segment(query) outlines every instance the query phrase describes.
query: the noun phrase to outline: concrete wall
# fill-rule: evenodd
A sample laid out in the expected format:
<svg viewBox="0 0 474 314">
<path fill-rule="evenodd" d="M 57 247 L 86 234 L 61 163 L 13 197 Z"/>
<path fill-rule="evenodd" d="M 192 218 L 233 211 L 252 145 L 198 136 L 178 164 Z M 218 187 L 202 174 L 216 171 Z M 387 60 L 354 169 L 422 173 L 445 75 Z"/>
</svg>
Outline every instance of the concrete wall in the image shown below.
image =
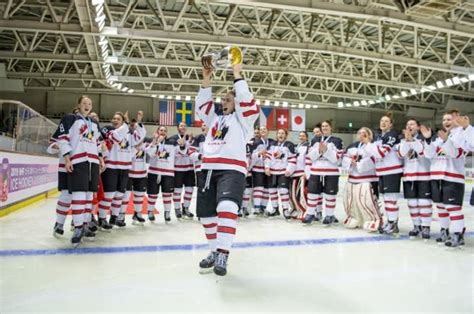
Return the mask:
<svg viewBox="0 0 474 314">
<path fill-rule="evenodd" d="M 158 104 L 159 99 L 148 97 L 134 96 L 126 94 L 122 95 L 92 94 L 90 96 L 93 102 L 93 110 L 97 112 L 103 121 L 110 120 L 114 112 L 119 111 L 126 112 L 128 109 L 130 118 L 134 116 L 139 109 L 145 112 L 145 121 L 151 122 L 156 121 L 157 111 L 157 107 L 153 104 Z M 8 99 L 19 100 L 48 117 L 59 117 L 66 112 L 70 112 L 75 105 L 77 98 L 82 94 L 57 91 L 39 91 L 29 90 L 23 93 L 5 92 L 0 92 L 0 99 Z M 308 131 L 312 130 L 314 125 L 324 120 L 330 119 L 337 130 L 346 133 L 355 133 L 357 129 L 363 126 L 367 126 L 374 129 L 378 128 L 378 123 L 382 113 L 377 112 L 359 111 L 354 111 L 335 109 L 306 109 L 306 127 Z M 405 125 L 406 117 L 404 114 L 395 114 L 395 129 L 401 129 Z M 437 114 L 433 119 L 422 119 L 422 122 L 431 126 L 440 125 L 441 114 Z M 465 111 L 469 109 L 469 106 L 461 108 Z M 474 114 L 474 104 L 472 104 L 472 109 L 471 113 Z M 349 127 L 349 123 L 352 123 L 352 128 Z M 474 116 L 470 116 L 474 121 Z"/>
</svg>

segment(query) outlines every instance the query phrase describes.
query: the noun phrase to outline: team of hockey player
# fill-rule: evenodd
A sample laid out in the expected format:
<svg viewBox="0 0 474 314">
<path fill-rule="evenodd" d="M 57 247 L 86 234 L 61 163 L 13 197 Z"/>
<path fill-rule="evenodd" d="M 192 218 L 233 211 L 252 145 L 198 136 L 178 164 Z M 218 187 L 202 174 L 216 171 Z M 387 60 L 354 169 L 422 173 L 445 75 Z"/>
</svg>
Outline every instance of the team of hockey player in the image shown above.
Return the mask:
<svg viewBox="0 0 474 314">
<path fill-rule="evenodd" d="M 60 194 L 57 204 L 54 231 L 56 237 L 63 236 L 67 212 L 72 211 L 73 228 L 72 245 L 77 246 L 83 239 L 94 239 L 97 230 L 110 232 L 113 227 L 125 228 L 125 216 L 131 195 L 133 198 L 133 224 L 145 224 L 142 212 L 146 196 L 148 220 L 154 223 L 158 193 L 162 194 L 165 223 L 171 220 L 170 212 L 174 206 L 176 218 L 193 218 L 190 207 L 193 190 L 197 183 L 197 215 L 204 229 L 212 253 L 199 264 L 203 271 L 213 269 L 217 275 L 225 275 L 228 256 L 235 233 L 237 217 L 247 217 L 251 211 L 250 202 L 252 197 L 253 213 L 258 216 L 271 217 L 280 216 L 280 206 L 285 219 L 300 218 L 305 226 L 317 221 L 327 226 L 337 223 L 335 212 L 339 181 L 339 166 L 349 174 L 343 195 L 345 213 L 344 226 L 392 235 L 398 234 L 398 194 L 402 186 L 413 226 L 408 235 L 413 238 L 431 239 L 432 206 L 437 209 L 441 229 L 436 241 L 449 247 L 464 245 L 464 217 L 462 211 L 465 182 L 464 173 L 465 155 L 474 149 L 474 128 L 467 117 L 461 117 L 456 110 L 443 114 L 442 129 L 436 133 L 413 119 L 409 119 L 401 136 L 393 130 L 393 119 L 389 113 L 380 119 L 380 134 L 374 136 L 371 130 L 365 127 L 358 130 L 357 141 L 343 150 L 342 140 L 332 134 L 331 121 L 325 121 L 315 128 L 315 137 L 309 142 L 306 132 L 300 132 L 300 142 L 297 146 L 287 140 L 288 132 L 283 129 L 278 130 L 276 140 L 269 138 L 266 127 L 252 130 L 260 108 L 255 103 L 245 81 L 236 73 L 235 92 L 227 94 L 222 112 L 213 105 L 210 84 L 210 73 L 204 70 L 205 80 L 196 101 L 196 112 L 204 122 L 201 135 L 194 137 L 186 135 L 186 125 L 180 123 L 177 135 L 169 137 L 166 126 L 159 126 L 151 138 L 147 138 L 141 112 L 129 123 L 128 116 L 117 111 L 112 120 L 112 125 L 100 128 L 96 119 L 91 118 L 92 102 L 86 95 L 80 98 L 74 113 L 65 115 L 50 142 L 47 152 L 59 155 L 58 186 Z M 94 217 L 92 205 L 93 194 L 99 190 L 99 181 L 104 192 L 98 205 L 98 223 Z M 387 219 L 383 225 L 383 211 Z M 474 205 L 474 192 L 470 204 Z"/>
</svg>

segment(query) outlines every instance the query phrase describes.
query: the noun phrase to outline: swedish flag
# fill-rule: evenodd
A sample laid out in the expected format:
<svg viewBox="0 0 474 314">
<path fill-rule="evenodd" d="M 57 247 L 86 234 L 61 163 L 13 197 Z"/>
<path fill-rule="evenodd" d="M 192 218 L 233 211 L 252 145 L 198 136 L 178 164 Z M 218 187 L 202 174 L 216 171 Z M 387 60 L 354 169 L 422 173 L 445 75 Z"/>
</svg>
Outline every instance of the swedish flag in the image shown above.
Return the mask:
<svg viewBox="0 0 474 314">
<path fill-rule="evenodd" d="M 178 124 L 181 122 L 185 122 L 187 126 L 191 126 L 192 124 L 192 117 L 193 113 L 192 108 L 192 103 L 190 102 L 185 103 L 183 102 L 176 102 L 176 123 Z"/>
</svg>

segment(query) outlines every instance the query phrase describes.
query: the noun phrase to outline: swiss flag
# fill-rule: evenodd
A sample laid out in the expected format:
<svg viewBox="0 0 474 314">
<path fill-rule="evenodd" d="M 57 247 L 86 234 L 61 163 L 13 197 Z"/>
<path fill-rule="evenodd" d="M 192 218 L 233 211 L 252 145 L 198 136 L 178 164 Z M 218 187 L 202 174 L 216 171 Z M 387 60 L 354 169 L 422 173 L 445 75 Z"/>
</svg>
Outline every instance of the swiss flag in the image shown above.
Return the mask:
<svg viewBox="0 0 474 314">
<path fill-rule="evenodd" d="M 305 110 L 303 109 L 293 109 L 291 113 L 292 120 L 291 127 L 292 131 L 305 131 Z"/>
<path fill-rule="evenodd" d="M 277 129 L 281 129 L 280 128 L 284 129 L 288 129 L 289 127 L 290 120 L 289 119 L 289 110 L 287 109 L 276 109 L 276 125 Z"/>
</svg>

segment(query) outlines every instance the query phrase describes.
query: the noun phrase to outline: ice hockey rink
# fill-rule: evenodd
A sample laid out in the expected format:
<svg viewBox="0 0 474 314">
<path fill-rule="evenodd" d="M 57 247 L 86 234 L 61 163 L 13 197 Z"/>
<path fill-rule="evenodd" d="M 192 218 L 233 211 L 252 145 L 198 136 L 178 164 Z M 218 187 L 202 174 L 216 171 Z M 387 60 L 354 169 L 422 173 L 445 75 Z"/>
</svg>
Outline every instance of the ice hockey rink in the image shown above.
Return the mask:
<svg viewBox="0 0 474 314">
<path fill-rule="evenodd" d="M 0 301 L 2 313 L 19 312 L 71 312 L 116 311 L 137 312 L 141 311 L 162 312 L 235 312 L 241 311 L 294 312 L 298 311 L 319 312 L 458 312 L 473 313 L 473 231 L 466 233 L 466 245 L 461 249 L 449 249 L 437 245 L 434 241 L 410 240 L 406 237 L 411 225 L 405 201 L 401 200 L 400 237 L 372 234 L 359 230 L 348 230 L 339 225 L 326 228 L 317 223 L 305 227 L 298 221 L 287 222 L 282 218 L 241 218 L 238 223 L 238 231 L 229 262 L 229 274 L 221 280 L 213 274 L 201 275 L 198 271 L 198 262 L 208 253 L 202 228 L 197 221 L 173 219 L 170 224 L 165 224 L 161 214 L 156 224 L 147 223 L 143 226 L 130 225 L 131 219 L 127 217 L 127 228 L 106 233 L 99 232 L 95 242 L 86 242 L 77 249 L 71 249 L 67 230 L 62 240 L 52 237 L 52 224 L 56 198 L 51 198 L 37 203 L 2 219 L 0 223 L 0 264 L 1 268 Z M 468 230 L 473 230 L 473 209 L 466 204 L 464 211 Z M 340 220 L 345 216 L 339 197 L 336 215 Z M 439 229 L 436 218 L 432 225 L 434 236 Z"/>
</svg>

